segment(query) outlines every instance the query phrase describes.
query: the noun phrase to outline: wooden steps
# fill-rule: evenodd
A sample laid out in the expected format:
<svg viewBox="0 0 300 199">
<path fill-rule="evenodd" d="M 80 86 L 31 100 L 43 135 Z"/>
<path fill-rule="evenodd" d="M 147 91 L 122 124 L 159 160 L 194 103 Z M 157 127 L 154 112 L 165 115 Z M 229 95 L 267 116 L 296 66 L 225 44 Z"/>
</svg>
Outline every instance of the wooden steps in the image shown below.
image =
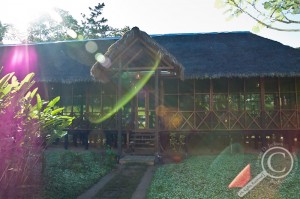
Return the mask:
<svg viewBox="0 0 300 199">
<path fill-rule="evenodd" d="M 154 165 L 155 161 L 155 156 L 135 155 L 128 155 L 120 159 L 120 164 L 136 163 L 140 163 L 150 165 Z"/>
<path fill-rule="evenodd" d="M 150 154 L 154 154 L 155 152 L 155 141 L 156 137 L 155 132 L 133 132 L 130 137 L 130 141 L 132 148 L 132 153 L 135 154 L 143 154 L 145 155 Z"/>
</svg>

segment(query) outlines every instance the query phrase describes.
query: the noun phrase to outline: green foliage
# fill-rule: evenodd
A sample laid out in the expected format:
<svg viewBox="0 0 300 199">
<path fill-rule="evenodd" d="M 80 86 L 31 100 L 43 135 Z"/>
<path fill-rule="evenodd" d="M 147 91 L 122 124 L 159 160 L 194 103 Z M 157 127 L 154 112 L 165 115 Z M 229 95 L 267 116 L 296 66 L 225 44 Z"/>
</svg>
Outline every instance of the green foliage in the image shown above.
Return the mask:
<svg viewBox="0 0 300 199">
<path fill-rule="evenodd" d="M 62 152 L 47 152 L 47 150 L 45 154 L 46 160 L 46 166 L 44 172 L 44 184 L 45 182 L 44 198 L 49 199 L 56 199 L 75 198 L 98 181 L 102 177 L 110 171 L 113 168 L 104 163 L 106 160 L 100 154 L 93 152 L 86 151 L 78 153 L 70 151 Z"/>
<path fill-rule="evenodd" d="M 252 29 L 256 32 L 259 31 L 260 27 L 261 26 L 269 28 L 280 31 L 300 31 L 300 26 L 299 28 L 300 22 L 299 18 L 300 10 L 300 0 L 267 0 L 269 1 L 261 0 L 216 0 L 215 6 L 219 7 L 227 7 L 226 13 L 230 13 L 231 16 L 237 17 L 243 13 L 249 16 L 253 19 L 259 23 Z"/>
<path fill-rule="evenodd" d="M 41 154 L 41 147 L 37 144 L 39 131 L 38 122 L 34 118 L 30 117 L 31 102 L 35 94 L 36 90 L 30 90 L 34 83 L 33 78 L 34 74 L 28 74 L 20 83 L 13 74 L 6 74 L 0 81 L 0 146 L 1 150 L 0 157 L 0 176 L 4 176 L 0 180 L 0 198 L 10 198 L 17 197 L 21 186 L 27 185 L 29 183 L 36 183 L 38 175 L 34 175 L 35 166 Z"/>
<path fill-rule="evenodd" d="M 185 144 L 186 135 L 182 134 L 178 134 L 173 132 L 171 134 L 170 132 L 169 139 L 171 149 L 175 152 L 180 153 L 184 152 L 183 149 L 183 148 Z"/>
<path fill-rule="evenodd" d="M 73 118 L 57 115 L 63 110 L 60 108 L 53 108 L 59 99 L 57 98 L 50 102 L 43 102 L 37 93 L 37 89 L 32 89 L 35 82 L 33 79 L 34 75 L 33 73 L 28 74 L 23 80 L 19 82 L 13 73 L 6 75 L 0 79 L 0 147 L 1 151 L 0 156 L 0 176 L 4 176 L 0 178 L 0 198 L 15 198 L 19 193 L 17 190 L 30 184 L 37 183 L 41 174 L 37 170 L 41 156 L 42 156 L 43 148 L 41 144 L 41 139 L 45 131 L 49 135 L 50 139 L 60 135 L 59 133 L 60 129 L 66 127 L 71 123 Z M 33 100 L 37 95 L 37 104 L 34 104 Z"/>
<path fill-rule="evenodd" d="M 74 118 L 69 116 L 62 115 L 62 111 L 65 109 L 56 106 L 60 99 L 60 97 L 55 98 L 49 102 L 46 102 L 40 99 L 42 98 L 37 94 L 36 97 L 37 101 L 36 105 L 32 107 L 31 111 L 32 113 L 32 117 L 36 117 L 40 121 L 41 129 L 41 136 L 46 140 L 48 144 L 53 142 L 56 138 L 59 138 L 65 135 L 66 133 L 67 132 L 63 130 L 66 128 L 71 124 Z"/>
<path fill-rule="evenodd" d="M 45 13 L 29 24 L 27 31 L 27 38 L 22 38 L 20 31 L 16 30 L 12 25 L 3 24 L 3 26 L 0 21 L 0 43 L 4 37 L 22 42 L 37 42 L 54 41 L 58 41 L 80 39 L 90 39 L 102 37 L 112 37 L 121 36 L 130 29 L 128 26 L 121 28 L 114 28 L 107 25 L 107 19 L 102 16 L 103 9 L 105 5 L 103 3 L 99 3 L 93 7 L 89 7 L 90 14 L 86 15 L 81 13 L 82 18 L 80 22 L 79 22 L 67 11 L 57 8 L 54 10 L 54 14 Z"/>
<path fill-rule="evenodd" d="M 107 150 L 106 148 L 105 155 L 105 165 L 109 167 L 113 167 L 117 162 L 117 153 L 113 150 L 108 148 Z"/>
<path fill-rule="evenodd" d="M 76 37 L 77 35 L 81 35 L 82 34 L 81 29 L 81 27 L 77 20 L 68 12 L 64 10 L 56 8 L 55 11 L 56 12 L 58 16 L 56 16 L 62 20 L 53 19 L 52 15 L 48 14 L 45 14 L 36 19 L 36 20 L 29 25 L 27 42 L 32 42 L 55 41 L 68 40 L 75 39 Z M 74 31 L 76 34 L 75 38 L 72 34 Z"/>
<path fill-rule="evenodd" d="M 126 26 L 122 28 L 114 28 L 110 27 L 110 31 L 109 31 L 107 36 L 110 37 L 120 37 L 124 35 L 124 34 L 130 30 L 130 27 L 128 26 Z"/>
<path fill-rule="evenodd" d="M 87 16 L 84 14 L 82 14 L 83 20 L 82 19 L 83 29 L 84 35 L 88 38 L 94 38 L 105 37 L 110 28 L 109 26 L 105 24 L 107 21 L 108 20 L 103 17 L 101 17 L 105 4 L 103 3 L 97 3 L 99 4 L 93 7 L 94 8 L 89 7 L 90 12 L 89 16 Z"/>
<path fill-rule="evenodd" d="M 9 27 L 9 25 L 7 24 L 2 24 L 0 20 L 0 45 L 2 41 L 5 36 L 5 34 L 7 34 Z"/>
</svg>

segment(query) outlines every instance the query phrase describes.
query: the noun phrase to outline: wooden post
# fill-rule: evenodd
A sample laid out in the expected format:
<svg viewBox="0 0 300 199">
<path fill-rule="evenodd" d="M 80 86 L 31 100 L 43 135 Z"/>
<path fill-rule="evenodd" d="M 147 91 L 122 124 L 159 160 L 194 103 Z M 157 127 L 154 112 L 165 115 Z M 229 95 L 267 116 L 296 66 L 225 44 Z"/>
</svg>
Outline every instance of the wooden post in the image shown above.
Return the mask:
<svg viewBox="0 0 300 199">
<path fill-rule="evenodd" d="M 213 107 L 213 83 L 212 79 L 210 79 L 210 83 L 209 94 L 209 101 L 210 99 L 209 104 L 209 120 L 210 118 L 209 128 L 210 130 L 213 129 L 213 116 L 212 118 L 213 110 L 214 110 Z"/>
<path fill-rule="evenodd" d="M 158 119 L 158 115 L 159 114 L 155 113 L 155 148 L 156 152 L 159 152 L 159 130 Z M 158 80 L 159 76 L 159 72 L 158 69 L 156 69 L 155 74 L 155 107 L 156 109 L 159 105 L 159 91 L 158 84 L 159 84 Z"/>
<path fill-rule="evenodd" d="M 260 125 L 262 129 L 264 129 L 266 125 L 265 124 L 266 120 L 265 122 L 265 90 L 264 79 L 261 77 L 259 81 L 260 89 L 260 108 L 261 112 L 260 119 Z"/>
<path fill-rule="evenodd" d="M 265 129 L 267 125 L 266 124 L 266 118 L 265 101 L 265 88 L 264 79 L 262 76 L 259 80 L 260 90 L 260 107 L 261 112 L 260 117 L 260 125 L 261 129 Z M 260 133 L 262 144 L 261 148 L 267 146 L 266 139 L 266 133 L 264 132 L 262 133 Z"/>
<path fill-rule="evenodd" d="M 119 109 L 117 113 L 117 129 L 118 133 L 117 138 L 118 158 L 119 159 L 121 158 L 122 152 L 122 109 Z M 119 64 L 119 70 L 118 79 L 117 96 L 117 102 L 121 99 L 122 89 L 121 72 L 122 66 L 120 62 Z"/>
</svg>

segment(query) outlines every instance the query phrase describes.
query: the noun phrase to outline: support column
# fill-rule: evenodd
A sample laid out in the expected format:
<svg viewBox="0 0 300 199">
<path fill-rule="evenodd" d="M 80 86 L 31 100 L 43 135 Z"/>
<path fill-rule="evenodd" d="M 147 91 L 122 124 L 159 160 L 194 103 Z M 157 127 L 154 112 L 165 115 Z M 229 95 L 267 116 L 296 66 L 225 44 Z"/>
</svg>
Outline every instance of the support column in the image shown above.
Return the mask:
<svg viewBox="0 0 300 199">
<path fill-rule="evenodd" d="M 159 105 L 159 85 L 158 87 L 159 82 L 158 77 L 159 79 L 159 71 L 160 70 L 156 69 L 155 74 L 155 108 L 156 110 Z M 155 151 L 158 152 L 159 152 L 159 132 L 158 115 L 159 114 L 155 113 Z"/>
<path fill-rule="evenodd" d="M 266 126 L 265 121 L 266 123 L 265 118 L 265 113 L 266 115 L 265 110 L 265 90 L 264 79 L 262 77 L 259 79 L 260 91 L 260 108 L 261 112 L 260 117 L 260 125 L 262 129 L 265 129 Z"/>
<path fill-rule="evenodd" d="M 117 113 L 117 132 L 118 130 L 117 139 L 118 157 L 118 159 L 120 159 L 122 154 L 122 109 L 120 108 Z M 121 99 L 122 91 L 121 71 L 122 67 L 121 63 L 119 63 L 119 70 L 118 79 L 117 96 L 117 103 Z"/>
</svg>

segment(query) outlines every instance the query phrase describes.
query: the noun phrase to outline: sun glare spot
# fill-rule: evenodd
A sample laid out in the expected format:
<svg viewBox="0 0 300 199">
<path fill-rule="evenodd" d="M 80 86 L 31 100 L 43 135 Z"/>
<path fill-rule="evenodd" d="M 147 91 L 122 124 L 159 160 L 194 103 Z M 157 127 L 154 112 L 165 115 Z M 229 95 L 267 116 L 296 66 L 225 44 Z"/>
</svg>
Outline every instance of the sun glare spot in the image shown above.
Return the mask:
<svg viewBox="0 0 300 199">
<path fill-rule="evenodd" d="M 62 20 L 60 16 L 54 11 L 54 8 L 57 7 L 58 3 L 57 1 L 51 1 L 29 0 L 23 1 L 17 0 L 11 0 L 7 2 L 3 2 L 4 7 L 6 7 L 3 14 L 3 10 L 2 8 L 1 16 L 5 16 L 7 18 L 6 19 L 5 23 L 12 24 L 17 32 L 19 33 L 18 37 L 21 40 L 25 39 L 29 25 L 37 19 L 46 14 L 49 14 L 53 20 L 55 20 L 59 22 Z M 16 43 L 16 41 L 9 41 L 9 43 Z"/>
<path fill-rule="evenodd" d="M 84 39 L 83 35 L 78 35 L 77 39 L 78 37 L 78 40 L 83 40 Z"/>
<path fill-rule="evenodd" d="M 51 18 L 56 21 L 60 23 L 61 22 L 63 21 L 62 17 L 56 12 L 52 9 L 53 10 L 51 10 L 48 12 Z"/>
<path fill-rule="evenodd" d="M 85 45 L 86 50 L 90 53 L 94 53 L 98 50 L 98 46 L 97 46 L 96 42 L 92 41 L 88 41 Z"/>
<path fill-rule="evenodd" d="M 70 29 L 68 29 L 67 32 L 68 35 L 74 39 L 78 38 L 77 37 L 77 34 L 74 30 Z"/>
<path fill-rule="evenodd" d="M 108 68 L 111 66 L 111 62 L 109 58 L 104 56 L 103 54 L 99 53 L 98 52 L 95 56 L 95 58 L 103 67 Z"/>
</svg>

